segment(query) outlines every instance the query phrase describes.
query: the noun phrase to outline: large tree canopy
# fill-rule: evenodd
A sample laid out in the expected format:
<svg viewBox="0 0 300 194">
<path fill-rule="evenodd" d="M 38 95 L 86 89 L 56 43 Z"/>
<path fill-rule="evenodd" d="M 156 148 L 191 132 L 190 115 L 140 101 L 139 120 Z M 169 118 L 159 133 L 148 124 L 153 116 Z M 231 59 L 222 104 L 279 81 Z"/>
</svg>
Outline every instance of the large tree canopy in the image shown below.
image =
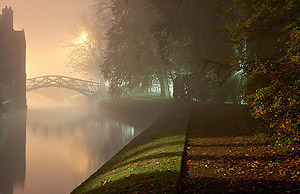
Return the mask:
<svg viewBox="0 0 300 194">
<path fill-rule="evenodd" d="M 106 30 L 105 46 L 101 46 L 101 41 L 95 37 L 96 53 L 92 50 L 76 58 L 85 59 L 88 55 L 96 62 L 109 86 L 110 95 L 117 97 L 130 92 L 137 88 L 147 93 L 156 87 L 162 96 L 169 95 L 173 92 L 174 97 L 205 102 L 230 103 L 238 103 L 245 102 L 249 104 L 255 117 L 263 119 L 272 133 L 283 137 L 290 142 L 299 142 L 299 109 L 299 81 L 300 74 L 299 59 L 299 24 L 300 0 L 212 0 L 208 1 L 202 0 L 123 0 L 107 0 L 103 9 L 102 1 L 98 0 L 96 8 L 101 14 L 105 9 L 109 17 L 109 26 Z M 96 60 L 98 53 L 103 53 L 104 61 Z M 96 29 L 100 29 L 101 21 Z M 95 15 L 98 20 L 100 15 Z M 104 48 L 103 52 L 98 52 Z"/>
<path fill-rule="evenodd" d="M 190 93 L 189 98 L 196 95 L 192 91 L 198 89 L 187 85 L 190 83 L 201 80 L 204 89 L 208 84 L 213 89 L 209 91 L 205 90 L 202 91 L 216 94 L 216 88 L 221 80 L 217 80 L 223 78 L 222 82 L 230 75 L 229 66 L 229 58 L 232 52 L 231 46 L 227 38 L 216 30 L 225 27 L 219 15 L 215 13 L 215 9 L 218 5 L 218 1 L 182 1 L 178 0 L 174 1 L 142 1 L 132 0 L 127 2 L 123 1 L 112 1 L 112 7 L 113 21 L 108 33 L 108 45 L 106 55 L 106 59 L 102 71 L 110 86 L 109 92 L 116 97 L 129 92 L 136 87 L 140 87 L 146 91 L 155 85 L 159 85 L 162 96 L 176 85 L 174 82 L 176 78 L 185 89 L 184 93 Z M 203 76 L 211 77 L 203 80 Z"/>
<path fill-rule="evenodd" d="M 164 77 L 160 79 L 164 71 L 160 65 L 160 59 L 157 54 L 156 43 L 153 36 L 149 31 L 149 28 L 154 16 L 149 14 L 147 14 L 145 1 L 131 1 L 126 4 L 122 1 L 114 0 L 116 1 L 112 1 L 112 6 L 113 20 L 112 25 L 108 32 L 108 46 L 106 52 L 106 59 L 102 71 L 106 79 L 109 83 L 109 92 L 114 96 L 120 96 L 121 94 L 130 92 L 136 87 L 141 87 L 142 89 L 146 89 L 152 85 L 153 80 L 158 79 L 163 83 Z"/>
<path fill-rule="evenodd" d="M 300 65 L 299 60 L 300 42 L 300 31 L 299 27 L 300 21 L 300 1 L 294 0 L 274 0 L 260 1 L 256 0 L 250 1 L 241 1 L 234 1 L 227 14 L 233 22 L 232 16 L 239 14 L 239 19 L 227 28 L 232 37 L 233 42 L 237 45 L 239 50 L 235 60 L 236 64 L 243 64 L 240 66 L 245 72 L 247 77 L 246 92 L 246 98 L 254 116 L 265 120 L 266 125 L 270 133 L 281 140 L 290 143 L 299 143 L 300 116 Z"/>
</svg>

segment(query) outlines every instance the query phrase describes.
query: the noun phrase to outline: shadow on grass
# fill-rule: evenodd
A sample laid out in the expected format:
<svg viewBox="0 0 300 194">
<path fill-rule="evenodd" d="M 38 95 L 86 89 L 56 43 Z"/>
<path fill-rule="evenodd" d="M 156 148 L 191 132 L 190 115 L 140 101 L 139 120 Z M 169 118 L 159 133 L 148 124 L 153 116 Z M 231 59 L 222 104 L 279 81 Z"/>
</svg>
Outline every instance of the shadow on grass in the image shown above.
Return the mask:
<svg viewBox="0 0 300 194">
<path fill-rule="evenodd" d="M 126 155 L 122 155 L 122 161 L 124 162 L 120 162 L 120 160 L 116 160 L 115 163 L 110 164 L 113 165 L 113 169 L 115 169 L 121 168 L 121 167 L 132 164 L 146 161 L 155 159 L 159 159 L 169 157 L 176 157 L 174 156 L 181 157 L 183 153 L 184 152 L 175 152 L 175 150 L 172 152 L 156 154 L 153 154 L 145 155 L 148 154 L 148 151 L 153 150 L 159 149 L 159 148 L 167 146 L 175 146 L 179 145 L 184 144 L 184 141 L 177 141 L 173 142 L 161 144 L 158 144 L 154 146 L 150 146 L 144 149 L 142 149 L 138 151 L 131 154 Z M 144 154 L 144 156 L 142 156 L 137 159 L 132 160 L 127 162 L 125 161 L 136 156 L 141 155 L 139 154 Z M 100 172 L 103 174 L 112 170 L 112 169 L 108 168 L 109 169 L 103 170 Z M 116 163 L 119 163 L 119 165 L 116 165 Z"/>
<path fill-rule="evenodd" d="M 122 179 L 116 181 L 112 181 L 105 183 L 101 183 L 96 187 L 82 193 L 109 193 L 113 194 L 118 193 L 153 193 L 157 194 L 162 193 L 177 193 L 178 188 L 177 188 L 179 180 L 178 171 L 165 171 L 163 172 L 144 173 L 140 174 L 133 174 Z M 76 190 L 72 193 L 77 194 Z"/>
<path fill-rule="evenodd" d="M 181 157 L 183 153 L 181 152 L 172 152 L 170 153 L 165 153 L 157 154 L 146 156 L 141 157 L 137 159 L 129 161 L 129 162 L 122 163 L 119 165 L 114 167 L 115 169 L 120 168 L 124 166 L 140 162 L 154 160 L 163 158 L 167 158 L 168 156 L 168 158 L 178 156 L 176 157 Z"/>
<path fill-rule="evenodd" d="M 176 193 L 179 184 L 181 159 L 184 146 L 189 113 L 189 107 L 185 101 L 178 104 L 175 100 L 146 99 L 150 101 L 146 103 L 144 99 L 124 99 L 124 101 L 113 101 L 102 105 L 101 109 L 104 114 L 114 116 L 135 125 L 147 126 L 148 122 L 150 126 L 127 145 L 79 187 L 71 193 Z"/>
<path fill-rule="evenodd" d="M 212 193 L 216 194 L 221 193 L 261 193 L 265 194 L 274 193 L 300 193 L 300 182 L 294 182 L 287 180 L 259 180 L 261 179 L 243 180 L 245 179 L 236 180 L 217 178 L 198 178 L 193 180 L 186 183 L 187 188 L 178 193 L 207 193 L 211 194 Z"/>
<path fill-rule="evenodd" d="M 185 139 L 187 120 L 187 114 L 173 111 L 173 112 L 162 117 L 158 120 L 149 128 L 127 145 L 116 155 L 96 172 L 89 179 L 76 189 L 73 193 L 84 193 L 83 190 L 89 190 L 86 193 L 176 193 L 180 177 L 180 172 L 179 172 Z M 126 176 L 128 178 L 122 178 Z"/>
<path fill-rule="evenodd" d="M 123 158 L 122 156 L 123 161 L 125 161 L 136 156 L 141 154 L 146 153 L 151 150 L 159 149 L 159 148 L 167 146 L 172 146 L 181 145 L 185 143 L 185 141 L 174 141 L 174 142 L 159 144 L 154 145 L 156 146 L 150 146 L 146 148 L 142 149 L 140 149 L 140 150 L 130 154 L 126 154 Z"/>
</svg>

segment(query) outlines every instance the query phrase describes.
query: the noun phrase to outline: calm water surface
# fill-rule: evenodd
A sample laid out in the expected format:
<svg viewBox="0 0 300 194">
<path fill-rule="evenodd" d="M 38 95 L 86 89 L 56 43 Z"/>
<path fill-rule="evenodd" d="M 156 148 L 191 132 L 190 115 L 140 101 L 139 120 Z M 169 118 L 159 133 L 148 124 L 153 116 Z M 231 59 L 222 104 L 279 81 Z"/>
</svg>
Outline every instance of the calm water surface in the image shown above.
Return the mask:
<svg viewBox="0 0 300 194">
<path fill-rule="evenodd" d="M 5 117 L 0 120 L 0 193 L 5 194 L 62 194 L 69 193 L 107 161 L 140 132 L 132 127 L 123 123 L 106 118 L 99 113 L 86 107 L 61 105 L 48 105 L 46 106 L 34 106 L 28 107 L 27 115 L 21 112 Z"/>
</svg>

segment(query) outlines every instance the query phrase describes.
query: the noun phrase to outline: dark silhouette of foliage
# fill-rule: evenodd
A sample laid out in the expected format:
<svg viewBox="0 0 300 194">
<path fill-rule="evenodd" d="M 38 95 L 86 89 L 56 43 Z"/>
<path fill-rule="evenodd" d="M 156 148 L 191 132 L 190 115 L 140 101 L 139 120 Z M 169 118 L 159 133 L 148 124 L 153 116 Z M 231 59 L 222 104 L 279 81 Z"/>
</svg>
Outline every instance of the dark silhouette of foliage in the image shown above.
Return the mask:
<svg viewBox="0 0 300 194">
<path fill-rule="evenodd" d="M 300 49 L 299 45 L 300 35 L 299 22 L 300 2 L 296 0 L 291 0 L 245 1 L 241 0 L 239 1 L 231 1 L 235 3 L 228 9 L 227 15 L 234 21 L 233 16 L 239 13 L 239 18 L 236 22 L 231 24 L 227 29 L 231 35 L 233 42 L 237 45 L 235 61 L 245 72 L 247 77 L 246 92 L 246 100 L 252 109 L 252 113 L 256 118 L 260 118 L 264 120 L 270 135 L 279 142 L 284 142 L 290 144 L 299 144 L 300 112 L 299 96 L 300 82 L 299 53 Z"/>
<path fill-rule="evenodd" d="M 161 64 L 160 59 L 157 55 L 155 40 L 148 30 L 151 24 L 154 16 L 147 13 L 145 1 L 131 1 L 127 2 L 114 0 L 112 4 L 112 12 L 114 17 L 111 28 L 108 31 L 108 45 L 105 62 L 102 71 L 106 80 L 110 83 L 109 92 L 116 97 L 120 96 L 124 93 L 130 93 L 136 86 L 146 90 L 151 86 L 154 80 L 158 80 L 163 87 L 166 77 L 164 67 L 159 64 Z M 164 95 L 164 89 L 162 89 L 162 95 Z"/>
<path fill-rule="evenodd" d="M 193 77 L 193 79 L 180 84 L 186 85 L 189 84 L 188 88 L 195 88 L 188 91 L 190 97 L 183 97 L 186 99 L 193 99 L 192 96 L 197 96 L 201 89 L 197 90 L 196 86 L 203 87 L 195 82 L 203 82 L 205 76 L 209 78 L 207 84 L 215 88 L 210 91 L 203 89 L 202 92 L 210 92 L 210 94 L 200 94 L 213 97 L 217 89 L 231 74 L 231 69 L 228 58 L 232 52 L 228 39 L 216 30 L 224 26 L 221 19 L 214 11 L 218 4 L 218 1 L 182 1 L 178 0 L 174 1 L 142 1 L 132 0 L 130 1 L 112 1 L 111 9 L 113 16 L 112 25 L 108 32 L 108 44 L 105 61 L 102 71 L 105 78 L 110 84 L 110 93 L 115 97 L 120 96 L 125 93 L 130 93 L 134 88 L 139 87 L 146 91 L 155 85 L 160 85 L 161 96 L 165 96 L 175 84 L 175 79 L 183 81 L 183 77 Z"/>
</svg>

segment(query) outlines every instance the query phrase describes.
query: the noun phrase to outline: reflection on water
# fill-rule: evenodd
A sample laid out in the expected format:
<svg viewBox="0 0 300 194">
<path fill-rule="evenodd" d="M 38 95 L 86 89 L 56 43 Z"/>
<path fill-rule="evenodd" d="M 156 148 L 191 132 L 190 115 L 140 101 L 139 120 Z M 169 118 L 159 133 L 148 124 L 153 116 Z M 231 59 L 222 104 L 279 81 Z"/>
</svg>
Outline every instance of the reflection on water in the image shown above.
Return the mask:
<svg viewBox="0 0 300 194">
<path fill-rule="evenodd" d="M 17 185 L 21 187 L 24 185 L 25 177 L 25 156 L 26 126 L 26 112 L 18 112 L 13 115 L 5 116 L 0 119 L 0 194 L 8 194 L 13 193 L 13 187 Z"/>
<path fill-rule="evenodd" d="M 94 172 L 124 146 L 136 136 L 138 132 L 132 127 L 122 123 L 105 118 L 95 111 L 89 109 L 84 107 L 64 106 L 52 106 L 29 107 L 27 113 L 27 124 L 25 122 L 25 115 L 14 116 L 13 119 L 3 119 L 0 134 L 0 193 L 5 193 L 52 194 L 69 193 L 77 186 Z M 26 140 L 26 158 L 25 155 L 25 138 Z M 26 166 L 26 177 L 25 174 L 25 164 Z M 25 134 L 25 125 L 27 126 Z"/>
</svg>

